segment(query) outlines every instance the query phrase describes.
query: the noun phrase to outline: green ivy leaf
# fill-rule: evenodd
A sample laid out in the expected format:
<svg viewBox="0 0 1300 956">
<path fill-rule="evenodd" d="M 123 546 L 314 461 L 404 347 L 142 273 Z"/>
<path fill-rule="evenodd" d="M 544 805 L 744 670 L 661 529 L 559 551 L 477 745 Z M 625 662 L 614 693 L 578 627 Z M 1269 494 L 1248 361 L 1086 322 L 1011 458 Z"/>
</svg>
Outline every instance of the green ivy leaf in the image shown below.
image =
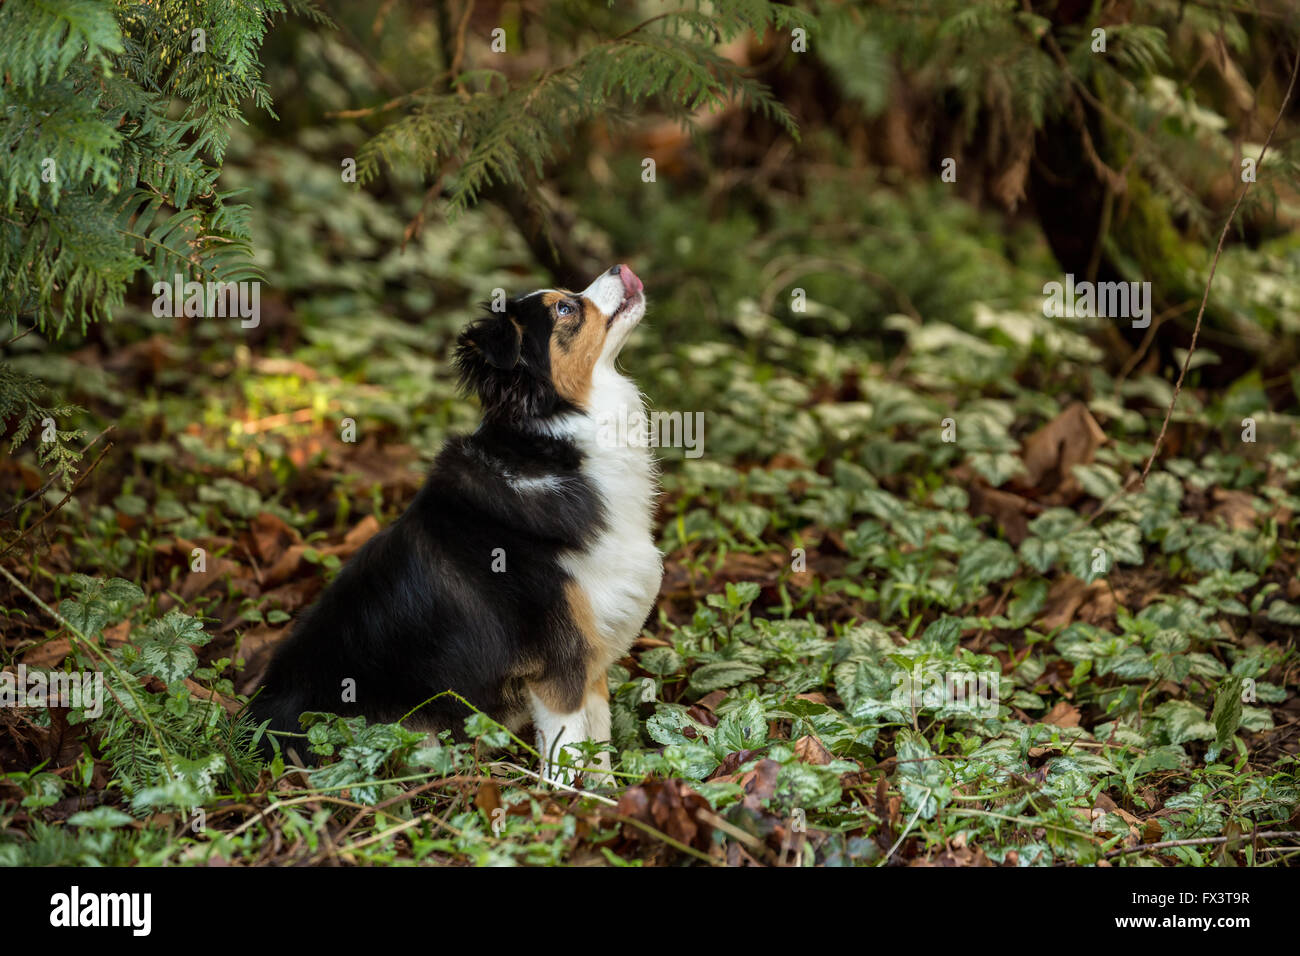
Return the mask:
<svg viewBox="0 0 1300 956">
<path fill-rule="evenodd" d="M 745 700 L 740 707 L 727 713 L 719 722 L 713 733 L 714 752 L 721 758 L 732 752 L 756 749 L 763 746 L 767 739 L 767 720 L 763 707 L 755 700 Z"/>
<path fill-rule="evenodd" d="M 895 740 L 898 769 L 897 775 L 905 804 L 914 810 L 919 809 L 921 818 L 932 819 L 940 806 L 948 804 L 951 794 L 950 788 L 946 785 L 947 773 L 943 760 L 934 759 L 934 755 L 926 738 L 910 728 L 900 730 Z"/>
<path fill-rule="evenodd" d="M 1241 723 L 1243 706 L 1242 699 L 1243 678 L 1236 676 L 1228 676 L 1217 688 L 1212 720 L 1215 728 L 1214 751 L 1220 751 L 1228 746 Z M 1207 760 L 1214 759 L 1207 755 Z"/>
<path fill-rule="evenodd" d="M 143 629 L 143 636 L 135 645 L 139 653 L 139 665 L 145 671 L 169 684 L 182 680 L 190 675 L 197 665 L 198 659 L 191 645 L 204 645 L 211 639 L 204 631 L 202 622 L 173 608 L 163 619 L 151 623 Z"/>
<path fill-rule="evenodd" d="M 1291 626 L 1300 626 L 1300 607 L 1283 600 L 1278 600 L 1269 605 L 1267 616 L 1270 621 Z"/>
<path fill-rule="evenodd" d="M 1022 560 L 1032 568 L 1040 573 L 1045 573 L 1051 569 L 1059 557 L 1059 545 L 1054 541 L 1037 537 L 1028 537 L 1021 544 L 1020 551 Z"/>
<path fill-rule="evenodd" d="M 99 830 L 114 829 L 134 822 L 131 816 L 115 808 L 107 806 L 100 806 L 88 811 L 83 811 L 73 814 L 67 821 L 69 825 Z"/>
<path fill-rule="evenodd" d="M 692 691 L 703 694 L 716 690 L 734 687 L 746 681 L 755 679 L 763 675 L 764 669 L 757 665 L 736 661 L 720 661 L 704 665 L 693 672 L 689 681 Z"/>
</svg>

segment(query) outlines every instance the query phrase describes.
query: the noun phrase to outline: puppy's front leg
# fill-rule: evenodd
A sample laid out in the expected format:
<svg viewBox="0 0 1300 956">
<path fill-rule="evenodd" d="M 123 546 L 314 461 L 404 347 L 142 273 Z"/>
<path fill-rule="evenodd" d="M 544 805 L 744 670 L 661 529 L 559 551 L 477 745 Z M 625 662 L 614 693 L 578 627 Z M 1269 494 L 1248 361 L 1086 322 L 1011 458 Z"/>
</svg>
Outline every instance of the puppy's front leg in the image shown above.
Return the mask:
<svg viewBox="0 0 1300 956">
<path fill-rule="evenodd" d="M 611 738 L 611 719 L 607 678 L 606 673 L 600 672 L 587 689 L 585 703 L 586 722 L 590 739 L 602 743 L 608 743 Z M 611 786 L 616 782 L 610 773 L 587 773 L 585 780 L 590 786 Z M 611 767 L 610 753 L 603 751 L 589 764 L 597 770 L 609 771 Z"/>
<path fill-rule="evenodd" d="M 565 749 L 589 737 L 586 706 L 568 707 L 568 700 L 558 700 L 550 687 L 534 685 L 529 688 L 538 751 L 542 758 L 541 774 L 547 782 L 572 784 L 573 769 L 560 767 L 560 758 Z M 568 750 L 570 763 L 580 767 L 583 760 L 575 747 Z"/>
</svg>

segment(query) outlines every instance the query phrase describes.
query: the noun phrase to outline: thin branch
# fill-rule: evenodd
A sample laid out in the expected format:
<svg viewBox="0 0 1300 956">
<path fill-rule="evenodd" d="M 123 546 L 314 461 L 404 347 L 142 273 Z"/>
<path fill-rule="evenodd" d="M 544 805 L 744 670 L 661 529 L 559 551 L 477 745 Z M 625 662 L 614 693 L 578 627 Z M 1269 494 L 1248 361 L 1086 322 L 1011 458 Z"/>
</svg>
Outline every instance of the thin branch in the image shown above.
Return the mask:
<svg viewBox="0 0 1300 956">
<path fill-rule="evenodd" d="M 1267 831 L 1258 833 L 1244 833 L 1238 837 L 1231 838 L 1222 836 L 1164 841 L 1133 846 L 1110 851 L 1105 854 L 1106 859 L 1147 850 L 1159 850 L 1183 846 L 1210 845 L 1226 843 L 1230 840 L 1245 842 L 1255 839 L 1275 839 L 1300 837 L 1300 831 Z"/>
<path fill-rule="evenodd" d="M 1146 479 L 1163 443 L 1170 420 L 1176 404 L 1195 349 L 1213 280 L 1226 238 L 1239 208 L 1254 181 L 1245 183 L 1234 204 L 1221 231 L 1212 261 L 1186 356 L 1180 372 L 1159 433 L 1150 456 L 1145 463 L 1137 487 L 1144 487 Z M 1261 150 L 1256 169 L 1261 168 L 1270 144 L 1290 101 L 1300 69 L 1300 54 L 1297 55 L 1288 87 Z"/>
<path fill-rule="evenodd" d="M 1116 375 L 1114 383 L 1116 396 L 1118 396 L 1120 387 L 1127 378 L 1142 361 L 1154 340 L 1155 334 L 1165 321 L 1189 311 L 1194 303 L 1189 301 L 1164 311 L 1154 317 L 1142 340 Z"/>
<path fill-rule="evenodd" d="M 32 325 L 3 343 L 0 343 L 0 348 L 6 348 L 21 339 L 35 330 L 36 326 Z"/>
<path fill-rule="evenodd" d="M 372 107 L 347 110 L 329 111 L 324 113 L 325 118 L 334 119 L 352 119 L 365 117 L 394 109 L 422 93 L 427 92 L 427 88 L 422 88 L 396 97 L 380 105 Z"/>
<path fill-rule="evenodd" d="M 719 867 L 725 866 L 724 863 L 709 856 L 692 847 L 677 840 L 657 829 L 633 817 L 622 814 L 611 814 L 611 818 L 620 822 L 637 828 L 679 851 L 698 859 L 712 866 Z"/>
<path fill-rule="evenodd" d="M 49 605 L 18 579 L 0 563 L 0 574 L 35 604 L 82 642 L 86 650 L 101 660 L 116 676 L 133 701 L 140 719 L 146 725 L 154 739 L 168 779 L 175 780 L 175 774 L 161 736 L 127 674 L 121 669 L 108 652 L 102 649 L 90 638 L 60 613 Z M 134 722 L 135 718 L 128 713 L 127 717 Z"/>
<path fill-rule="evenodd" d="M 449 67 L 449 73 L 453 78 L 459 75 L 464 58 L 468 25 L 475 5 L 475 0 L 466 0 L 465 8 L 456 32 L 456 38 L 454 52 Z"/>
<path fill-rule="evenodd" d="M 59 511 L 76 492 L 98 465 L 104 456 L 114 445 L 110 441 L 101 451 L 89 468 L 80 475 L 74 485 L 64 496 L 57 505 L 26 529 L 0 552 L 0 557 L 4 556 L 47 520 Z M 86 447 L 89 448 L 114 426 L 109 426 Z"/>
</svg>

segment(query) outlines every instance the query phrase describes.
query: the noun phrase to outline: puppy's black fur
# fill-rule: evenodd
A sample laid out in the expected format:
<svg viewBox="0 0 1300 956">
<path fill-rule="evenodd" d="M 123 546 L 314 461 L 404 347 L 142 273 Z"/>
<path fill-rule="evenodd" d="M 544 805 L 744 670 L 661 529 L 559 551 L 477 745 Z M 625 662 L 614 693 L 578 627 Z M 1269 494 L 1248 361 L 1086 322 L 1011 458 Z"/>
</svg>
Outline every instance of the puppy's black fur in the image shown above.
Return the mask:
<svg viewBox="0 0 1300 956">
<path fill-rule="evenodd" d="M 585 642 L 563 593 L 569 578 L 557 560 L 561 551 L 582 549 L 600 532 L 605 519 L 600 498 L 581 470 L 582 454 L 573 443 L 545 435 L 536 422 L 572 408 L 550 383 L 550 342 L 556 322 L 536 295 L 510 301 L 504 313 L 491 313 L 471 324 L 459 338 L 455 360 L 464 386 L 479 394 L 485 421 L 474 434 L 451 439 L 438 456 L 423 487 L 403 515 L 357 552 L 277 649 L 251 712 L 272 731 L 301 732 L 299 714 L 318 710 L 394 722 L 441 691 L 453 690 L 493 717 L 508 723 L 526 710 L 527 686 L 544 681 L 561 696 L 581 695 L 586 678 Z M 448 695 L 423 706 L 406 726 L 424 730 L 459 729 L 468 709 Z M 355 680 L 355 703 L 344 702 L 344 681 Z"/>
</svg>

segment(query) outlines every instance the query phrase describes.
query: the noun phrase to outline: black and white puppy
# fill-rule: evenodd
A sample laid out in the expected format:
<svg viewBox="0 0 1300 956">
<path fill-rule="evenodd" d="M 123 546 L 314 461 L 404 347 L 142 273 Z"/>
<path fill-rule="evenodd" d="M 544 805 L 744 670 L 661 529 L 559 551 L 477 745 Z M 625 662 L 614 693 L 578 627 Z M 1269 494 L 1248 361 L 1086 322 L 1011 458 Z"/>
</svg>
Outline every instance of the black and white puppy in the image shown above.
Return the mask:
<svg viewBox="0 0 1300 956">
<path fill-rule="evenodd" d="M 563 748 L 585 739 L 608 741 L 611 732 L 606 670 L 629 651 L 657 596 L 663 565 L 651 531 L 657 487 L 654 462 L 644 442 L 609 441 L 609 422 L 645 416 L 640 392 L 614 365 L 620 351 L 646 310 L 642 282 L 627 266 L 618 264 L 578 293 L 547 289 L 524 295 L 470 324 L 458 339 L 455 359 L 463 386 L 478 394 L 484 419 L 475 433 L 448 440 L 411 505 L 395 523 L 372 538 L 347 564 L 276 650 L 252 710 L 258 721 L 270 719 L 270 730 L 300 732 L 299 714 L 316 710 L 393 722 L 420 706 L 405 725 L 422 731 L 459 730 L 468 710 L 450 695 L 419 706 L 441 691 L 453 690 L 496 719 L 518 730 L 531 718 L 548 780 L 569 777 L 556 766 Z M 591 769 L 609 769 L 607 753 Z"/>
</svg>

